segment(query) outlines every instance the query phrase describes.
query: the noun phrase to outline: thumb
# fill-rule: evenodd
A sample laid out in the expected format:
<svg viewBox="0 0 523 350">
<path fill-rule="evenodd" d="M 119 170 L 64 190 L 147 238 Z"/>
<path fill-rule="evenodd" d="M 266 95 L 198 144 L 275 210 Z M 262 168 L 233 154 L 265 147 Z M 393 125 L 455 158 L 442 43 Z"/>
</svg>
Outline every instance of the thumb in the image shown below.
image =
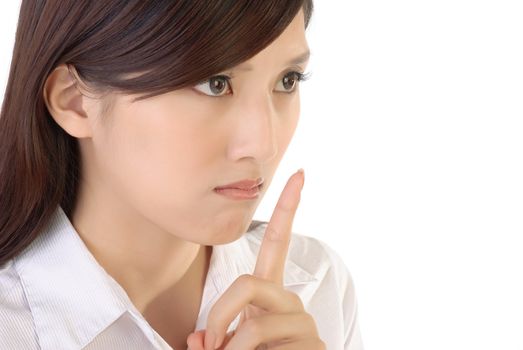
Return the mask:
<svg viewBox="0 0 523 350">
<path fill-rule="evenodd" d="M 204 342 L 205 330 L 199 330 L 197 331 L 189 334 L 188 338 L 187 339 L 188 350 L 204 350 Z"/>
<path fill-rule="evenodd" d="M 227 345 L 231 339 L 235 334 L 235 330 L 232 330 L 225 335 L 225 337 L 217 350 L 224 350 Z M 205 338 L 203 333 L 203 335 L 203 341 Z M 214 343 L 212 346 L 213 350 L 214 348 Z M 191 347 L 190 350 L 193 350 Z M 203 348 L 200 350 L 204 350 Z M 198 348 L 197 350 L 199 350 Z"/>
</svg>

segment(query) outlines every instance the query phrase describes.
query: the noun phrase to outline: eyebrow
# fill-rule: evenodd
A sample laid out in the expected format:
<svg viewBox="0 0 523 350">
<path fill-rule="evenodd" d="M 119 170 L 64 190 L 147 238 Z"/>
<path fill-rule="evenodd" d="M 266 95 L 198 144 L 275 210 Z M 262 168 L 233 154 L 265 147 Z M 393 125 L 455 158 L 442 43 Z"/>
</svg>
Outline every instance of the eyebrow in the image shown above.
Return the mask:
<svg viewBox="0 0 523 350">
<path fill-rule="evenodd" d="M 288 61 L 286 65 L 295 65 L 303 63 L 307 61 L 310 57 L 310 50 L 306 50 L 306 51 Z M 243 63 L 236 66 L 235 69 L 245 71 L 250 71 L 252 70 L 252 66 L 246 63 Z"/>
</svg>

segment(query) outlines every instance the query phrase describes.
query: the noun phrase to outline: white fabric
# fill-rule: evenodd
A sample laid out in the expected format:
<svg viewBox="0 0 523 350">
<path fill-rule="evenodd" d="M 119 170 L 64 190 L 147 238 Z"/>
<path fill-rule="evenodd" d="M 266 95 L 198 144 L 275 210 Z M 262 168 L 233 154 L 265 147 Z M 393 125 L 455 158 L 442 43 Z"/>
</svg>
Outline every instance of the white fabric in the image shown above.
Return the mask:
<svg viewBox="0 0 523 350">
<path fill-rule="evenodd" d="M 149 324 L 132 303 L 125 291 L 102 267 L 86 247 L 61 207 L 57 207 L 56 213 L 46 228 L 23 252 L 0 267 L 0 349 L 6 350 L 31 349 L 56 350 L 86 349 L 91 350 L 172 349 Z M 284 279 L 284 288 L 293 291 L 301 297 L 306 309 L 315 319 L 320 337 L 325 343 L 328 350 L 363 350 L 357 318 L 357 305 L 355 291 L 351 275 L 339 256 L 323 242 L 311 237 L 293 233 L 287 257 Z M 239 275 L 253 272 L 258 252 L 267 222 L 251 229 L 238 240 L 227 244 L 214 246 L 195 330 L 204 329 L 211 306 Z M 239 314 L 227 330 L 235 329 L 239 319 Z"/>
</svg>

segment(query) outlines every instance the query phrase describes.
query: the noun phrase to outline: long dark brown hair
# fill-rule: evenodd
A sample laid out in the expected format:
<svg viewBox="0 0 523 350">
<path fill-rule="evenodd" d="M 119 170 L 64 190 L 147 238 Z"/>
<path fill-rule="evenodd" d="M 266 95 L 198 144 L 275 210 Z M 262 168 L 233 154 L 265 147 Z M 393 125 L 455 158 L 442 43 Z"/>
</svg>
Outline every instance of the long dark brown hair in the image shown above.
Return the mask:
<svg viewBox="0 0 523 350">
<path fill-rule="evenodd" d="M 247 60 L 266 47 L 280 35 L 300 10 L 304 10 L 306 28 L 312 14 L 312 0 L 109 0 L 100 1 L 79 0 L 23 0 L 21 4 L 11 65 L 0 116 L 0 266 L 18 254 L 34 240 L 59 205 L 69 217 L 74 208 L 81 171 L 78 140 L 65 132 L 50 115 L 43 98 L 43 87 L 48 76 L 60 63 L 72 67 L 78 78 L 96 92 L 116 92 L 142 95 L 138 99 L 144 99 L 174 90 L 194 85 L 220 72 Z"/>
</svg>

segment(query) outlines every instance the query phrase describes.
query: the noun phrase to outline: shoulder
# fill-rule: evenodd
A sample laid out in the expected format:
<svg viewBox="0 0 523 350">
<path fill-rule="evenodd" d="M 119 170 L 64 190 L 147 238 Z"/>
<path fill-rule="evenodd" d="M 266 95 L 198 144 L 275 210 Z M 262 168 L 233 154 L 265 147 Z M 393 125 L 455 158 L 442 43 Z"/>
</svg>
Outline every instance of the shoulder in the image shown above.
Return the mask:
<svg viewBox="0 0 523 350">
<path fill-rule="evenodd" d="M 37 349 L 38 345 L 31 312 L 26 300 L 20 278 L 16 270 L 12 259 L 0 267 L 0 325 L 0 349 Z"/>
</svg>

